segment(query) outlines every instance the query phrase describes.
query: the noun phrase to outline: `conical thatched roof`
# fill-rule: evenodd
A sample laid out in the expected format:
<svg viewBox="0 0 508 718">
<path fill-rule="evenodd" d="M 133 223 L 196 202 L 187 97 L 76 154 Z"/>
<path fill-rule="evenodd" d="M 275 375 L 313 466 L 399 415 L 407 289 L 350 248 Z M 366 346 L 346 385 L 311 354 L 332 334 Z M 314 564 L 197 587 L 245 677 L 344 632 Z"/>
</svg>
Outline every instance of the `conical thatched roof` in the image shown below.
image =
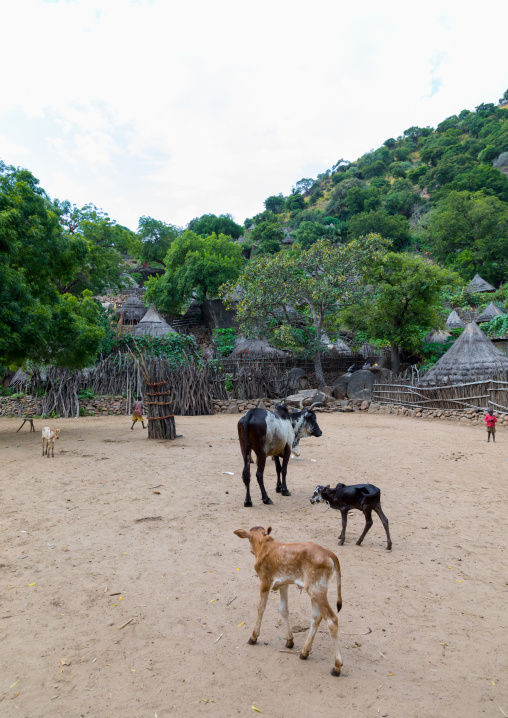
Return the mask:
<svg viewBox="0 0 508 718">
<path fill-rule="evenodd" d="M 234 350 L 230 356 L 233 357 L 241 355 L 246 356 L 258 356 L 262 355 L 269 356 L 286 356 L 283 352 L 271 346 L 265 338 L 249 339 L 240 335 L 236 341 Z"/>
<path fill-rule="evenodd" d="M 122 315 L 123 313 L 123 323 L 138 323 L 147 313 L 147 308 L 139 298 L 134 293 L 123 303 L 122 307 L 117 310 L 117 314 Z"/>
<path fill-rule="evenodd" d="M 446 321 L 446 327 L 449 329 L 463 328 L 466 326 L 455 310 L 453 310 L 448 317 Z"/>
<path fill-rule="evenodd" d="M 497 316 L 505 315 L 505 311 L 492 302 L 488 306 L 480 315 L 477 320 L 478 323 L 490 321 Z"/>
<path fill-rule="evenodd" d="M 451 335 L 449 332 L 443 329 L 437 330 L 431 330 L 428 335 L 424 339 L 424 343 L 435 343 L 444 344 Z"/>
<path fill-rule="evenodd" d="M 156 337 L 161 337 L 171 333 L 177 333 L 164 319 L 156 310 L 154 304 L 151 304 L 150 307 L 145 315 L 131 332 L 132 335 L 137 336 L 148 335 Z"/>
<path fill-rule="evenodd" d="M 333 350 L 342 356 L 349 356 L 353 354 L 349 346 L 342 340 L 339 338 L 333 343 Z"/>
<path fill-rule="evenodd" d="M 423 385 L 446 384 L 460 383 L 480 379 L 488 378 L 497 374 L 508 372 L 508 357 L 499 351 L 475 323 L 470 322 L 460 336 L 446 353 L 419 382 Z"/>
<path fill-rule="evenodd" d="M 467 291 L 472 293 L 477 292 L 493 292 L 497 290 L 485 280 L 477 273 L 468 285 L 467 287 Z"/>
</svg>

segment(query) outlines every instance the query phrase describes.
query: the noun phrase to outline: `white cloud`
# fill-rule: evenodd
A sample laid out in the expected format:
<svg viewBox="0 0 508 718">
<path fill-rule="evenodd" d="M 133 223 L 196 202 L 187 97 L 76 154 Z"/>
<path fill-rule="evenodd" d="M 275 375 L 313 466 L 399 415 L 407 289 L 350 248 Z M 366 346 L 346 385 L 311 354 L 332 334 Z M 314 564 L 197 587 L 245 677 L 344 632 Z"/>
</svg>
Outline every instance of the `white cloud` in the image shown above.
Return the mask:
<svg viewBox="0 0 508 718">
<path fill-rule="evenodd" d="M 427 2 L 424 9 L 406 2 L 362 3 L 360 7 L 321 0 L 312 3 L 260 0 L 254 5 L 225 0 L 178 3 L 165 0 L 72 0 L 56 2 L 28 1 L 6 5 L 2 12 L 4 56 L 17 58 L 1 80 L 0 131 L 12 146 L 0 154 L 6 161 L 28 165 L 50 194 L 82 204 L 92 200 L 121 222 L 134 228 L 141 213 L 180 224 L 203 212 L 233 212 L 238 222 L 262 209 L 263 198 L 280 191 L 287 193 L 303 175 L 330 167 L 341 156 L 351 160 L 411 125 L 433 125 L 461 109 L 497 99 L 506 88 L 502 43 L 492 42 L 491 8 L 499 26 L 504 22 L 499 4 L 486 0 L 473 18 L 458 1 Z"/>
</svg>

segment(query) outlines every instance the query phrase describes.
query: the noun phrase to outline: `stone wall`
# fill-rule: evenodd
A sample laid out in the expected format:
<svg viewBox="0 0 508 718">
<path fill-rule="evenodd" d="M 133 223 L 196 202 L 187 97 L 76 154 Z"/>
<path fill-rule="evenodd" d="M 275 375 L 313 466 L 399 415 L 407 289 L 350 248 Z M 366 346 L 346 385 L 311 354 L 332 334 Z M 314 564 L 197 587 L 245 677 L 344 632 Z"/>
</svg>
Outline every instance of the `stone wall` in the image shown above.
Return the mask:
<svg viewBox="0 0 508 718">
<path fill-rule="evenodd" d="M 395 405 L 391 404 L 385 405 L 372 402 L 369 407 L 368 413 L 388 414 L 405 416 L 433 421 L 455 421 L 465 425 L 476 426 L 480 425 L 484 428 L 486 425 L 484 419 L 486 412 L 480 409 L 476 409 L 457 411 L 451 410 L 429 409 L 414 409 L 408 408 L 402 405 Z M 496 414 L 498 421 L 496 427 L 508 426 L 508 415 L 499 414 Z"/>
<path fill-rule="evenodd" d="M 120 415 L 126 413 L 127 405 L 126 407 L 127 400 L 121 396 L 99 396 L 92 399 L 80 401 L 80 409 L 84 409 L 86 415 L 90 416 L 95 415 Z M 17 398 L 7 397 L 0 397 L 0 416 L 21 416 L 25 414 L 39 415 L 42 409 L 42 398 L 35 398 L 30 395 Z"/>
</svg>

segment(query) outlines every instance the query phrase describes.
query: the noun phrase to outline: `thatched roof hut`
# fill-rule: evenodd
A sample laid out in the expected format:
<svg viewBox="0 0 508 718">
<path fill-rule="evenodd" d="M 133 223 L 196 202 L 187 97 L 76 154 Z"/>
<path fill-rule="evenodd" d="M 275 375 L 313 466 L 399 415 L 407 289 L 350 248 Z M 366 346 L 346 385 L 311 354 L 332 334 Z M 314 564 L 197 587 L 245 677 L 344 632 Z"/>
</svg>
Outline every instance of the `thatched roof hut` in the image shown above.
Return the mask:
<svg viewBox="0 0 508 718">
<path fill-rule="evenodd" d="M 451 384 L 472 381 L 479 379 L 485 379 L 500 374 L 508 372 L 508 357 L 498 350 L 490 340 L 475 323 L 471 321 L 451 347 L 420 381 L 420 385 Z"/>
<path fill-rule="evenodd" d="M 429 332 L 424 339 L 424 343 L 434 343 L 445 344 L 448 339 L 451 335 L 450 332 L 443 329 L 436 330 L 434 329 Z"/>
<path fill-rule="evenodd" d="M 116 312 L 122 319 L 122 325 L 137 325 L 147 313 L 148 309 L 138 297 L 133 293 Z"/>
<path fill-rule="evenodd" d="M 136 336 L 149 335 L 155 337 L 162 337 L 172 333 L 177 333 L 164 319 L 156 310 L 154 304 L 151 304 L 150 307 L 145 315 L 134 328 L 131 333 L 132 335 Z"/>
<path fill-rule="evenodd" d="M 285 356 L 285 353 L 271 346 L 265 338 L 248 339 L 248 338 L 241 336 L 236 339 L 235 347 L 230 357 L 247 356 L 259 356 L 263 355 L 268 357 Z"/>
<path fill-rule="evenodd" d="M 493 302 L 491 302 L 488 306 L 480 315 L 476 321 L 479 323 L 489 321 L 493 319 L 497 316 L 501 316 L 505 314 L 505 311 Z"/>
<path fill-rule="evenodd" d="M 332 345 L 333 350 L 338 354 L 342 356 L 351 356 L 352 352 L 350 348 L 342 339 L 338 338 Z"/>
<path fill-rule="evenodd" d="M 485 280 L 477 273 L 470 282 L 467 286 L 467 291 L 471 293 L 482 292 L 493 292 L 497 290 Z"/>
<path fill-rule="evenodd" d="M 448 317 L 446 321 L 446 325 L 447 329 L 452 329 L 463 328 L 466 326 L 455 310 L 453 310 Z"/>
</svg>

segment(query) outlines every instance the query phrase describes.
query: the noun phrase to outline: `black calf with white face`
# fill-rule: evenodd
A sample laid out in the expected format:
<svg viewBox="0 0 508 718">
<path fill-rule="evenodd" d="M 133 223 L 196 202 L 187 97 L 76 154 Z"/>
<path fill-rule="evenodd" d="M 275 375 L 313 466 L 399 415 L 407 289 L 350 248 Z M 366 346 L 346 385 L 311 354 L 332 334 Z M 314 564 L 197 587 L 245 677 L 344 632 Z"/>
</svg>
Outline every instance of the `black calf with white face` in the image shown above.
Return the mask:
<svg viewBox="0 0 508 718">
<path fill-rule="evenodd" d="M 340 510 L 342 517 L 342 530 L 339 540 L 339 545 L 344 545 L 348 511 L 354 509 L 363 511 L 366 521 L 365 528 L 356 545 L 361 545 L 365 536 L 373 524 L 372 517 L 372 510 L 377 513 L 385 529 L 387 537 L 387 550 L 391 550 L 392 544 L 389 531 L 389 523 L 381 508 L 381 492 L 379 488 L 370 484 L 361 484 L 348 486 L 340 482 L 333 490 L 328 486 L 318 485 L 310 499 L 311 504 L 325 502 L 333 509 Z"/>
</svg>

